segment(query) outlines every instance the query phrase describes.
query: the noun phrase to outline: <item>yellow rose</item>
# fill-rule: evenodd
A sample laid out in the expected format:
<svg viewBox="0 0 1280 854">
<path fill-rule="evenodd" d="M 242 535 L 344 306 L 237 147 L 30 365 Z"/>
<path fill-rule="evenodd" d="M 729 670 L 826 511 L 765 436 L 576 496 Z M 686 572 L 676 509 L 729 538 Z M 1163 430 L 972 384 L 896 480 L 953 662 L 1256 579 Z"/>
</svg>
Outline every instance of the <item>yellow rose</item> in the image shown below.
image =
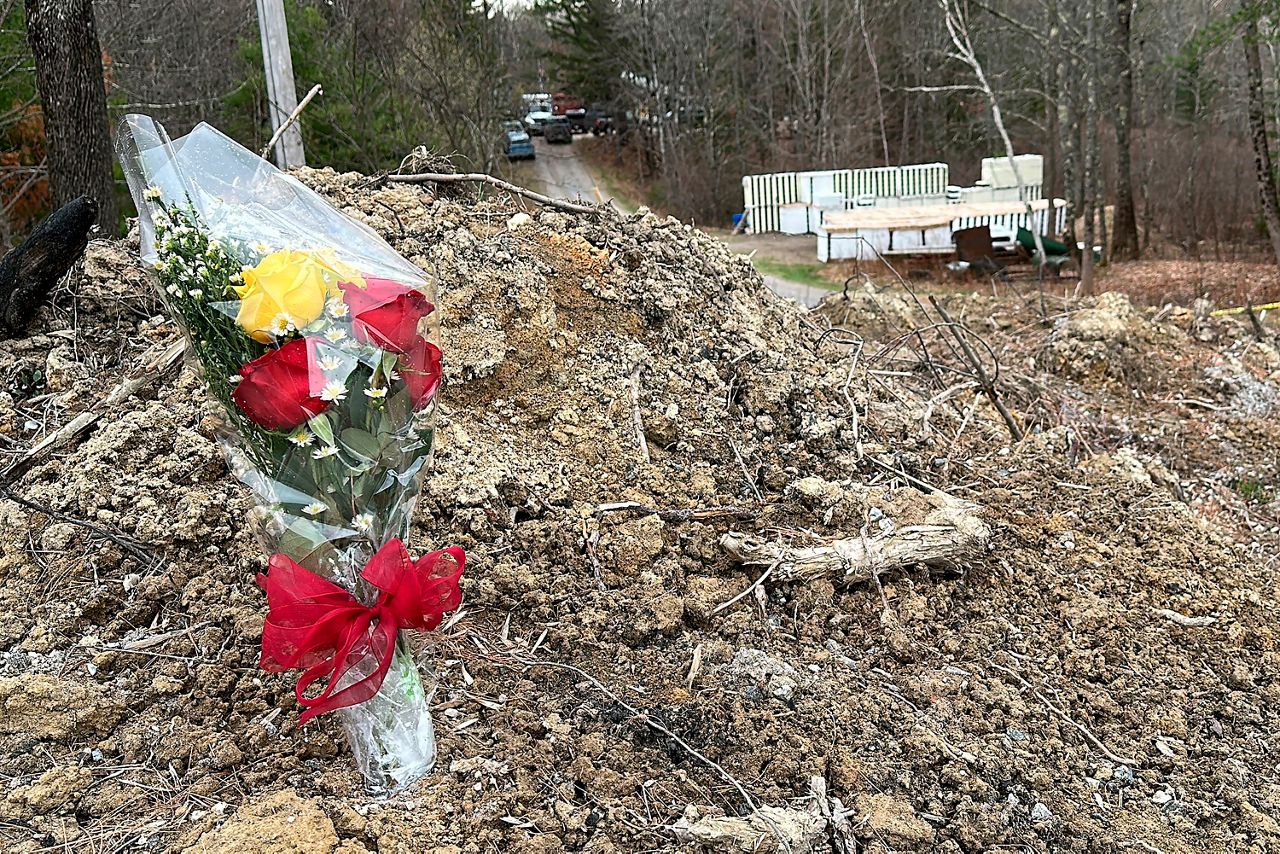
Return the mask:
<svg viewBox="0 0 1280 854">
<path fill-rule="evenodd" d="M 323 313 L 328 296 L 341 294 L 337 286 L 341 275 L 331 266 L 312 253 L 292 250 L 279 250 L 264 257 L 255 267 L 245 270 L 242 275 L 243 285 L 234 288 L 241 301 L 236 321 L 256 341 L 269 344 L 290 327 L 301 328 L 315 321 Z"/>
</svg>

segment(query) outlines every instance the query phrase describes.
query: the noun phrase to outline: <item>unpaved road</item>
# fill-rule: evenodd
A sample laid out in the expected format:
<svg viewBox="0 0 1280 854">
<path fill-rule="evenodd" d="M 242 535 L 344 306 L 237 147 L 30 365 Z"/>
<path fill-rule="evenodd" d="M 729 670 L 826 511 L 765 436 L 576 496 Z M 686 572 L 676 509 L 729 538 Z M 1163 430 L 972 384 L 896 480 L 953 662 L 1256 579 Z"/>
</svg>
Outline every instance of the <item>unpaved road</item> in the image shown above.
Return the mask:
<svg viewBox="0 0 1280 854">
<path fill-rule="evenodd" d="M 539 185 L 538 189 L 551 197 L 598 203 L 604 201 L 595 180 L 582 161 L 575 153 L 573 144 L 563 145 L 549 145 L 543 138 L 535 137 L 534 142 L 537 158 L 530 164 L 533 182 Z"/>
<path fill-rule="evenodd" d="M 535 160 L 519 164 L 518 173 L 527 185 L 555 198 L 596 203 L 606 201 L 597 182 L 574 149 L 574 145 L 550 145 L 542 138 L 533 138 L 536 154 Z M 763 273 L 765 284 L 777 294 L 810 307 L 816 306 L 829 291 Z M 765 248 L 752 243 L 746 243 L 746 238 L 740 237 L 727 241 L 742 253 Z M 814 252 L 811 244 L 807 253 L 800 251 L 795 260 L 813 260 Z M 787 251 L 793 255 L 796 250 L 792 245 Z M 739 242 L 745 243 L 745 248 L 737 246 Z M 773 235 L 761 236 L 766 239 Z"/>
</svg>

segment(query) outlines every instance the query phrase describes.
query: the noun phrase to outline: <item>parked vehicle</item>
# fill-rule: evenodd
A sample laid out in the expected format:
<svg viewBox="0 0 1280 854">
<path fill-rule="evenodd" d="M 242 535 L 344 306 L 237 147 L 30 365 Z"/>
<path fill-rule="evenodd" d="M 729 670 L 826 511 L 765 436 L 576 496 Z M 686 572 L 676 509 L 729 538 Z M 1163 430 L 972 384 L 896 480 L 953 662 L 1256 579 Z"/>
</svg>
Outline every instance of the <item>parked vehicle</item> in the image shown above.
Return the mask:
<svg viewBox="0 0 1280 854">
<path fill-rule="evenodd" d="M 553 112 L 555 116 L 567 116 L 570 112 L 582 109 L 581 101 L 577 98 L 562 92 L 557 92 L 552 96 Z"/>
<path fill-rule="evenodd" d="M 591 125 L 588 111 L 584 107 L 565 111 L 564 117 L 570 122 L 571 131 L 575 134 L 586 134 L 590 129 Z"/>
<path fill-rule="evenodd" d="M 519 121 L 505 121 L 503 125 L 503 151 L 508 160 L 525 159 L 534 159 L 536 155 L 532 141 Z"/>
<path fill-rule="evenodd" d="M 547 143 L 572 143 L 572 129 L 568 120 L 563 117 L 553 117 L 545 122 L 542 126 L 542 130 Z"/>
<path fill-rule="evenodd" d="M 542 134 L 543 125 L 549 120 L 553 118 L 552 105 L 548 102 L 532 103 L 524 119 L 524 129 L 531 135 L 536 136 Z"/>
</svg>

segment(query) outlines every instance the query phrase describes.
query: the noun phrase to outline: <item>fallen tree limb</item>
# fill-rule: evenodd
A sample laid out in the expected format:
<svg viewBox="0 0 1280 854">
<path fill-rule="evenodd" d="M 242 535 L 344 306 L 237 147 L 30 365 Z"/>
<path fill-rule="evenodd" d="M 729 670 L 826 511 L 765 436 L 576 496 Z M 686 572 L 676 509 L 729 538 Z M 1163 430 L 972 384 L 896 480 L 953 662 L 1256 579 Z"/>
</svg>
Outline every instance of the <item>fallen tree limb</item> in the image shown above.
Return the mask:
<svg viewBox="0 0 1280 854">
<path fill-rule="evenodd" d="M 178 363 L 185 349 L 185 342 L 179 339 L 161 348 L 153 348 L 150 358 L 143 356 L 144 370 L 136 376 L 127 378 L 116 385 L 95 407 L 80 414 L 43 439 L 1 472 L 0 477 L 5 482 L 11 483 L 37 460 L 44 455 L 62 446 L 78 435 L 88 430 L 112 407 L 130 397 L 143 388 L 152 384 Z"/>
<path fill-rule="evenodd" d="M 0 338 L 16 335 L 27 327 L 36 311 L 67 272 L 83 255 L 98 209 L 97 202 L 86 196 L 82 196 L 65 205 L 51 215 L 21 244 L 0 258 Z"/>
<path fill-rule="evenodd" d="M 516 185 L 484 173 L 416 173 L 414 174 L 390 174 L 384 177 L 388 182 L 405 183 L 447 183 L 468 182 L 487 183 L 513 194 L 532 200 L 540 204 L 576 213 L 598 215 L 603 208 L 597 206 L 580 204 L 554 198 Z"/>
<path fill-rule="evenodd" d="M 953 320 L 935 296 L 929 295 L 930 302 L 942 318 L 949 326 L 950 330 L 962 349 L 966 359 L 974 370 L 983 391 L 1002 417 L 1011 436 L 1015 442 L 1022 440 L 1024 433 L 1005 405 L 995 385 L 994 379 L 988 375 L 977 355 L 960 329 L 964 328 L 969 334 L 974 334 L 966 327 L 962 327 Z"/>
<path fill-rule="evenodd" d="M 873 536 L 841 538 L 810 546 L 798 546 L 733 530 L 721 537 L 720 544 L 736 560 L 744 564 L 773 567 L 772 576 L 775 581 L 801 581 L 834 576 L 846 584 L 869 580 L 887 571 L 922 563 L 930 565 L 957 561 L 979 554 L 990 538 L 990 528 L 978 517 L 979 505 L 935 494 L 928 497 L 934 505 L 921 524 L 899 527 Z"/>
</svg>

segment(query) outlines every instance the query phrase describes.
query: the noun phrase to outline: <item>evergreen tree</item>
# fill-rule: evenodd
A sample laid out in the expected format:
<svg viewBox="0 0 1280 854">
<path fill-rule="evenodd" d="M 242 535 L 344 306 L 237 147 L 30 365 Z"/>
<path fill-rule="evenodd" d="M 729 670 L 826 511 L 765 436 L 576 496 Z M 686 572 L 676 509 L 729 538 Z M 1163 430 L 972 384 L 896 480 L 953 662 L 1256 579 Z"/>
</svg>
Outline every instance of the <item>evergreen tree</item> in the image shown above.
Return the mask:
<svg viewBox="0 0 1280 854">
<path fill-rule="evenodd" d="M 614 0 L 539 0 L 534 10 L 544 18 L 546 29 L 552 43 L 546 55 L 558 83 L 588 103 L 610 103 L 619 93 L 623 68 L 622 58 L 624 42 L 621 31 L 619 10 Z"/>
</svg>

